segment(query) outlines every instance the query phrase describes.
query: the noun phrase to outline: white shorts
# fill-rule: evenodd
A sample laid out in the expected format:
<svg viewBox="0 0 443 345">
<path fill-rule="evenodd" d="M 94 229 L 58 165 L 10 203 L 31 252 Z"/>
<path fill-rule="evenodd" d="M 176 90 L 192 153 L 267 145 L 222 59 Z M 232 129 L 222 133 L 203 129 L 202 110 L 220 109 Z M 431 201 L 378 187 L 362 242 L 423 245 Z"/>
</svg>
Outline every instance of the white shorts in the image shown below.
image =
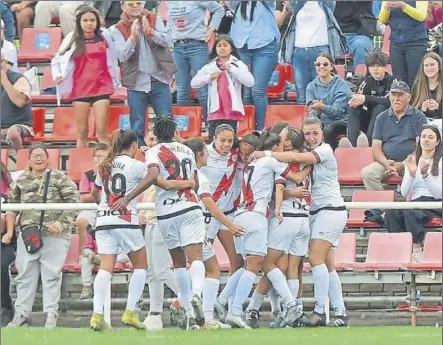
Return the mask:
<svg viewBox="0 0 443 345">
<path fill-rule="evenodd" d="M 128 253 L 137 251 L 145 247 L 145 243 L 143 235 L 141 229 L 116 228 L 112 230 L 104 230 L 96 231 L 95 235 L 97 247 L 97 253 L 100 254 L 117 255 L 122 252 L 128 254 Z"/>
<path fill-rule="evenodd" d="M 347 222 L 347 211 L 345 210 L 340 211 L 330 210 L 321 210 L 317 213 L 309 216 L 309 220 L 311 232 L 311 239 L 318 239 L 326 241 L 331 243 L 333 247 L 337 247 L 339 238 L 345 227 Z"/>
<path fill-rule="evenodd" d="M 213 248 L 212 244 L 209 240 L 209 239 L 205 237 L 203 244 L 202 251 L 202 261 L 205 262 L 211 258 L 216 255 L 216 254 Z"/>
<path fill-rule="evenodd" d="M 170 250 L 180 247 L 185 247 L 192 244 L 204 243 L 205 229 L 203 215 L 201 209 L 195 209 L 178 216 L 164 219 L 158 219 L 158 227 L 161 233 L 167 247 Z"/>
<path fill-rule="evenodd" d="M 94 228 L 96 223 L 97 215 L 97 211 L 95 210 L 83 210 L 81 211 L 80 211 L 77 217 L 77 221 L 79 219 L 85 219 L 91 227 L 92 228 Z"/>
<path fill-rule="evenodd" d="M 284 217 L 283 221 L 280 225 L 277 218 L 272 218 L 270 223 L 268 237 L 268 248 L 284 252 L 286 254 L 302 257 L 307 255 L 310 237 L 309 221 L 307 216 L 305 217 Z"/>
<path fill-rule="evenodd" d="M 204 219 L 205 223 L 206 235 L 208 239 L 213 240 L 216 238 L 219 231 L 228 231 L 228 228 L 221 223 L 214 217 L 207 213 L 204 213 Z M 229 214 L 224 214 L 231 220 L 232 220 L 234 216 L 234 212 Z"/>
<path fill-rule="evenodd" d="M 234 241 L 237 254 L 244 256 L 242 257 L 251 256 L 266 256 L 267 250 L 268 220 L 263 214 L 256 212 L 244 212 L 235 216 L 233 220 L 234 223 L 244 228 L 245 232 L 244 236 L 239 238 L 235 236 Z"/>
</svg>

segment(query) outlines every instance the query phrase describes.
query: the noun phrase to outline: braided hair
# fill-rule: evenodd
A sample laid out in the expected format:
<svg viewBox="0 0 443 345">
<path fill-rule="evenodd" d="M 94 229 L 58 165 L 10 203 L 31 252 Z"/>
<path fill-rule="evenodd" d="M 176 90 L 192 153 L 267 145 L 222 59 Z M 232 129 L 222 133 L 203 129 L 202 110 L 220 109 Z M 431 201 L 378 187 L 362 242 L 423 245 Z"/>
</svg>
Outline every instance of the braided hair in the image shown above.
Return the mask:
<svg viewBox="0 0 443 345">
<path fill-rule="evenodd" d="M 175 135 L 177 129 L 177 125 L 174 118 L 170 115 L 166 115 L 168 116 L 156 117 L 154 121 L 154 125 L 153 134 L 157 137 L 159 142 L 172 142 Z"/>
</svg>

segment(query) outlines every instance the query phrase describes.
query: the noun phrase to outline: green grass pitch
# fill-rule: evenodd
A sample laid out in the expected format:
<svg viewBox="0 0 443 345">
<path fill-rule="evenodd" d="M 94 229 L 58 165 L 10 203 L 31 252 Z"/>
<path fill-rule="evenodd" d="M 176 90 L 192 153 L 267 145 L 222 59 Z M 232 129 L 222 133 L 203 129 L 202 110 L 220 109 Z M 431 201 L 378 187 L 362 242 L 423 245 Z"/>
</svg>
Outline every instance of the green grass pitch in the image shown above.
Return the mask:
<svg viewBox="0 0 443 345">
<path fill-rule="evenodd" d="M 349 327 L 351 328 L 321 329 L 281 329 L 277 330 L 269 329 L 247 330 L 207 331 L 196 331 L 166 330 L 154 332 L 138 331 L 126 329 L 116 329 L 102 333 L 96 333 L 86 329 L 63 329 L 47 330 L 40 328 L 2 329 L 2 345 L 139 345 L 226 345 L 284 345 L 288 344 L 293 345 L 392 345 L 442 345 L 442 329 L 435 327 Z"/>
</svg>

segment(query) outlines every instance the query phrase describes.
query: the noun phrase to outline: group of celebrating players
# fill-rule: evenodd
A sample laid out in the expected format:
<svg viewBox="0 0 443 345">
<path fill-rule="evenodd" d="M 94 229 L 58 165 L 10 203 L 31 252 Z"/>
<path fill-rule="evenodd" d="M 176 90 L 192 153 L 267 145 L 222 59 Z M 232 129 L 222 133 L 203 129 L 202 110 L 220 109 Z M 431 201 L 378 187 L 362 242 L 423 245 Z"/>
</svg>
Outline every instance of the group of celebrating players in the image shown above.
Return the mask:
<svg viewBox="0 0 443 345">
<path fill-rule="evenodd" d="M 196 137 L 183 142 L 177 140 L 175 120 L 170 116 L 156 118 L 152 130 L 157 144 L 147 150 L 144 164 L 134 158 L 138 148 L 136 134 L 130 130 L 116 130 L 113 134 L 106 156 L 99 169 L 93 194 L 99 203 L 95 234 L 101 265 L 94 282 L 94 312 L 90 322 L 91 329 L 99 331 L 108 328 L 103 316 L 105 297 L 111 280 L 117 254 L 122 250 L 128 254 L 134 269 L 128 287 L 128 302 L 121 322 L 141 330 L 145 328 L 135 312 L 136 305 L 142 295 L 146 281 L 147 259 L 145 243 L 136 207 L 137 197 L 152 185 L 156 186 L 155 208 L 157 216 L 155 231 L 159 232 L 172 258 L 178 298 L 183 311 L 173 315 L 177 324 L 184 329 L 197 329 L 258 328 L 259 312 L 265 295 L 269 295 L 275 318 L 274 327 L 321 326 L 341 327 L 349 325 L 342 294 L 341 283 L 334 266 L 334 249 L 347 221 L 347 214 L 337 177 L 337 164 L 331 147 L 324 142 L 321 122 L 316 118 L 307 118 L 301 130 L 279 123 L 261 133 L 252 133 L 239 140 L 231 126 L 224 124 L 217 127 L 212 144 L 208 144 Z M 310 316 L 303 314 L 302 293 L 303 259 L 308 253 L 314 284 L 315 309 Z M 219 295 L 220 270 L 212 244 L 217 236 L 230 261 L 229 279 Z M 325 307 L 330 302 L 336 316 L 326 325 Z M 261 270 L 263 273 L 245 311 L 243 307 Z M 281 311 L 278 296 L 283 303 Z"/>
</svg>

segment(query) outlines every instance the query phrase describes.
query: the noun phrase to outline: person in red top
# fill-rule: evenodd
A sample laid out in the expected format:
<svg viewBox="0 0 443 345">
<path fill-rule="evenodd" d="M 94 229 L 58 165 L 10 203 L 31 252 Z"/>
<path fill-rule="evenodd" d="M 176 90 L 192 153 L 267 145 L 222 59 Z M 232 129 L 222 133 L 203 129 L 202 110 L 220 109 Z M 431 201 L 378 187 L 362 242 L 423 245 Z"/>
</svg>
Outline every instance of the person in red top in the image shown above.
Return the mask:
<svg viewBox="0 0 443 345">
<path fill-rule="evenodd" d="M 96 134 L 99 142 L 108 144 L 107 121 L 108 111 L 110 104 L 110 97 L 114 92 L 114 87 L 117 83 L 118 77 L 118 70 L 117 57 L 112 39 L 105 30 L 102 30 L 99 12 L 92 7 L 84 5 L 77 10 L 75 31 L 67 36 L 62 43 L 60 51 L 52 61 L 52 75 L 58 87 L 59 96 L 63 97 L 69 94 L 74 106 L 77 120 L 77 147 L 85 147 L 88 135 L 88 119 L 91 105 L 94 110 L 96 125 Z"/>
<path fill-rule="evenodd" d="M 208 101 L 208 126 L 209 136 L 212 140 L 215 134 L 215 129 L 222 124 L 229 124 L 237 132 L 237 121 L 242 120 L 245 115 L 244 107 L 242 101 L 242 86 L 252 87 L 254 84 L 254 78 L 247 65 L 240 60 L 238 53 L 231 38 L 226 35 L 220 35 L 217 38 L 209 57 L 210 62 L 201 69 L 191 81 L 191 87 L 196 88 L 204 87 L 209 84 Z"/>
</svg>

